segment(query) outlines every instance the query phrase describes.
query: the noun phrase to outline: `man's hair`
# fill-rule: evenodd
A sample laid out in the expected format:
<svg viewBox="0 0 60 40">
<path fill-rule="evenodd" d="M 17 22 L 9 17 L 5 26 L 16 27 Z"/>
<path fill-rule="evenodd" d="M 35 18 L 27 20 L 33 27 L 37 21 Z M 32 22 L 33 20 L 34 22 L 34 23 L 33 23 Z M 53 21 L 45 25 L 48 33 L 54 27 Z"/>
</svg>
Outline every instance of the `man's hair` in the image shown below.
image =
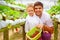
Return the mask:
<svg viewBox="0 0 60 40">
<path fill-rule="evenodd" d="M 43 3 L 42 3 L 38 1 L 34 3 L 34 7 L 37 6 L 41 5 L 39 6 L 43 7 Z"/>
</svg>

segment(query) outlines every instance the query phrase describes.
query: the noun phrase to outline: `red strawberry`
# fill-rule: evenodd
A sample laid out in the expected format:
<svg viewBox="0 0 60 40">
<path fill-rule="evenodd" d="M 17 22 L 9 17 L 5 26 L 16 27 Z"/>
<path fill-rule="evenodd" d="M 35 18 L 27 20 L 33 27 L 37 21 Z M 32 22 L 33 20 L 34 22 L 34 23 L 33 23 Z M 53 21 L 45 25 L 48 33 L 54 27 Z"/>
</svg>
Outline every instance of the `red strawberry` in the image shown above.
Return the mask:
<svg viewBox="0 0 60 40">
<path fill-rule="evenodd" d="M 31 37 L 33 38 L 34 37 L 40 32 L 36 31 Z"/>
<path fill-rule="evenodd" d="M 16 32 L 18 32 L 18 28 L 16 28 Z"/>
</svg>

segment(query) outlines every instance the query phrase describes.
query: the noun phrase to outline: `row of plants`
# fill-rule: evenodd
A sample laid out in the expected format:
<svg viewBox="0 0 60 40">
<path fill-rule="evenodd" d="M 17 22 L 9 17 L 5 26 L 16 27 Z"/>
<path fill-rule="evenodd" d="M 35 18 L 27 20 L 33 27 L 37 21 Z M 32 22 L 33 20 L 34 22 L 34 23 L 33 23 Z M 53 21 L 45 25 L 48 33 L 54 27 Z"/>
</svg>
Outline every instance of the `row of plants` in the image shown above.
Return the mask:
<svg viewBox="0 0 60 40">
<path fill-rule="evenodd" d="M 48 10 L 48 12 L 51 16 L 53 20 L 54 28 L 54 40 L 58 40 L 58 26 L 60 19 L 60 0 L 58 0 L 56 4 L 55 5 L 51 7 L 52 8 Z"/>
<path fill-rule="evenodd" d="M 0 6 L 0 16 L 2 16 L 6 18 L 4 19 L 9 19 L 9 20 L 13 18 L 14 20 L 20 18 L 22 14 L 23 18 L 25 18 L 27 15 L 27 13 L 20 10 L 18 11 L 19 10 L 14 10 L 11 8 L 7 6 L 1 5 Z M 1 17 L 0 19 L 2 19 Z"/>
<path fill-rule="evenodd" d="M 19 6 L 24 9 L 26 9 L 26 5 L 19 3 L 15 3 L 18 1 L 14 0 L 3 0 L 7 3 L 9 3 L 14 5 Z"/>
<path fill-rule="evenodd" d="M 27 14 L 27 12 L 23 12 L 19 10 L 18 12 L 18 10 L 14 10 L 11 8 L 7 6 L 1 5 L 0 6 L 0 21 L 3 20 L 7 20 L 5 19 L 11 20 L 15 20 L 21 18 L 26 18 Z M 7 29 L 8 27 L 8 30 L 12 28 L 12 26 L 11 24 L 7 24 L 9 25 L 5 25 L 7 26 L 1 29 L 0 30 L 0 31 L 4 31 L 6 27 Z M 24 24 L 24 21 L 23 23 L 17 24 L 13 26 L 13 28 L 21 27 L 19 26 L 23 24 Z"/>
<path fill-rule="evenodd" d="M 17 10 L 14 8 L 8 7 L 10 6 L 0 5 L 0 21 L 3 20 L 4 20 L 4 21 L 8 19 L 9 20 L 14 20 L 22 18 L 26 18 L 27 14 L 28 13 L 24 10 L 26 9 L 22 10 L 24 8 L 26 8 L 26 6 L 22 4 L 14 4 L 14 3 L 12 4 L 17 6 L 23 7 L 23 8 L 19 10 Z M 7 24 L 9 25 L 5 25 L 7 26 L 5 27 L 0 29 L 0 31 L 4 31 L 6 27 L 7 28 L 8 30 L 12 28 L 12 25 L 11 24 Z M 22 24 L 17 24 L 13 26 L 13 28 L 21 27 L 19 26 L 25 23 L 24 22 L 20 23 Z M 11 3 L 15 0 L 12 0 L 13 1 L 10 0 L 8 1 L 9 0 L 4 0 L 8 3 L 10 3 L 10 1 L 11 1 Z"/>
<path fill-rule="evenodd" d="M 48 11 L 49 14 L 51 15 L 60 14 L 60 0 L 58 0 L 56 4 L 51 7 Z"/>
</svg>

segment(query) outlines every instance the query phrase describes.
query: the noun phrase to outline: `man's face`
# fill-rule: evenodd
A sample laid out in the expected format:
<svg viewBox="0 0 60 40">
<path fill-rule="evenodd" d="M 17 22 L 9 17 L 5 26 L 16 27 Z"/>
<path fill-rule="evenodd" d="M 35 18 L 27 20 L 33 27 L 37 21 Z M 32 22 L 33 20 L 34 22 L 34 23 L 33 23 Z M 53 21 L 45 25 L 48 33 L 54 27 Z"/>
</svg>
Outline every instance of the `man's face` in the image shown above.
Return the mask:
<svg viewBox="0 0 60 40">
<path fill-rule="evenodd" d="M 34 9 L 35 13 L 37 16 L 41 16 L 42 15 L 43 7 L 39 5 L 37 6 L 35 6 Z"/>
</svg>

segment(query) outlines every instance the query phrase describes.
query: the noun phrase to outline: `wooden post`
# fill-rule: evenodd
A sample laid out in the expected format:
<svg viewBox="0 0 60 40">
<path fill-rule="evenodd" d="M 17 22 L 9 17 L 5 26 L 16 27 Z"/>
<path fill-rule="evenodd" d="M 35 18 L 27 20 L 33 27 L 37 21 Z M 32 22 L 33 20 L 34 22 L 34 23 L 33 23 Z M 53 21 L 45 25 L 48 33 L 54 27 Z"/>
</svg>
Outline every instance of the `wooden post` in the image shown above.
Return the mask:
<svg viewBox="0 0 60 40">
<path fill-rule="evenodd" d="M 9 40 L 9 31 L 7 27 L 4 29 L 3 36 L 3 40 Z"/>
<path fill-rule="evenodd" d="M 25 40 L 26 35 L 25 32 L 25 23 L 23 26 L 23 40 Z"/>
<path fill-rule="evenodd" d="M 54 40 L 58 40 L 58 21 L 56 20 L 54 20 Z"/>
<path fill-rule="evenodd" d="M 22 31 L 23 35 L 23 40 L 25 40 L 25 24 L 21 25 L 23 26 L 23 33 Z"/>
</svg>

